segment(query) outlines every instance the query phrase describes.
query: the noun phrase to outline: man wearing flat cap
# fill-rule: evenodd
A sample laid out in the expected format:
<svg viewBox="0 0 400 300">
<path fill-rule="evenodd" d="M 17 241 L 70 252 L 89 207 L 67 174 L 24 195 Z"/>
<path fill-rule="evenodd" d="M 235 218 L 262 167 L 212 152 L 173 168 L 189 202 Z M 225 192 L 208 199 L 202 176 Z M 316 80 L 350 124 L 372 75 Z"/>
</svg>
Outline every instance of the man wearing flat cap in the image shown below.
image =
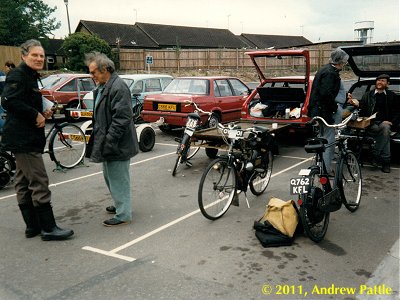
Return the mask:
<svg viewBox="0 0 400 300">
<path fill-rule="evenodd" d="M 342 49 L 338 48 L 331 52 L 329 63 L 322 67 L 316 74 L 314 78 L 311 92 L 310 101 L 308 107 L 308 115 L 311 117 L 319 116 L 321 117 L 330 124 L 334 124 L 334 115 L 338 108 L 338 106 L 335 99 L 339 92 L 341 84 L 341 80 L 339 73 L 347 63 L 349 56 Z M 322 126 L 319 136 L 323 138 L 327 139 L 328 143 L 333 143 L 335 140 L 335 132 L 333 128 Z M 334 147 L 329 147 L 323 154 L 323 158 L 326 166 L 329 173 L 333 172 L 331 164 L 334 156 Z"/>
<path fill-rule="evenodd" d="M 390 76 L 386 74 L 381 74 L 376 79 L 375 88 L 365 93 L 359 103 L 359 115 L 363 117 L 368 117 L 375 113 L 377 114 L 372 125 L 366 130 L 375 138 L 375 145 L 373 148 L 373 166 L 382 166 L 381 170 L 385 173 L 390 173 L 390 161 L 391 157 L 390 148 L 390 138 L 391 128 L 397 127 L 399 124 L 399 113 L 396 109 L 395 97 L 396 97 L 395 93 L 387 89 L 390 81 Z"/>
</svg>

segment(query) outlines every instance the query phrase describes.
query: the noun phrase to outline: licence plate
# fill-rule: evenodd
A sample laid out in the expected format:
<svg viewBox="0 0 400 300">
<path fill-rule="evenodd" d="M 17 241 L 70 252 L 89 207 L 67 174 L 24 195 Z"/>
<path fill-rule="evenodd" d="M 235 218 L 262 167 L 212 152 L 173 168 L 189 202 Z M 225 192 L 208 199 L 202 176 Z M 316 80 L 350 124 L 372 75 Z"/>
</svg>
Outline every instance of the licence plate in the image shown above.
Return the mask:
<svg viewBox="0 0 400 300">
<path fill-rule="evenodd" d="M 303 176 L 305 177 L 293 178 L 291 178 L 290 181 L 290 193 L 293 195 L 304 194 L 308 193 L 308 189 L 310 184 L 310 179 L 311 178 Z"/>
<path fill-rule="evenodd" d="M 84 117 L 92 117 L 93 116 L 93 112 L 89 111 L 84 111 L 80 112 L 81 116 Z"/>
<path fill-rule="evenodd" d="M 192 136 L 195 130 L 196 129 L 189 128 L 185 128 L 184 133 L 185 134 L 189 134 L 187 135 Z"/>
<path fill-rule="evenodd" d="M 176 111 L 176 104 L 163 104 L 159 103 L 157 107 L 157 110 L 170 111 Z"/>
</svg>

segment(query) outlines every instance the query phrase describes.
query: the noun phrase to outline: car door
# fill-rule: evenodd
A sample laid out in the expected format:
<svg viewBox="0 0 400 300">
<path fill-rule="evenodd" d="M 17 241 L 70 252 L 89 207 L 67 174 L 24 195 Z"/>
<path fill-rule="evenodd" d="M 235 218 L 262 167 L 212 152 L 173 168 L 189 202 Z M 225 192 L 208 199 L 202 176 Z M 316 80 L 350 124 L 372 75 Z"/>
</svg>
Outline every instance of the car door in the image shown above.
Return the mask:
<svg viewBox="0 0 400 300">
<path fill-rule="evenodd" d="M 215 105 L 220 109 L 222 116 L 222 122 L 226 122 L 230 121 L 239 120 L 240 116 L 241 105 L 242 101 L 238 101 L 243 97 L 235 95 L 233 90 L 230 84 L 227 79 L 214 79 L 214 85 Z"/>
</svg>

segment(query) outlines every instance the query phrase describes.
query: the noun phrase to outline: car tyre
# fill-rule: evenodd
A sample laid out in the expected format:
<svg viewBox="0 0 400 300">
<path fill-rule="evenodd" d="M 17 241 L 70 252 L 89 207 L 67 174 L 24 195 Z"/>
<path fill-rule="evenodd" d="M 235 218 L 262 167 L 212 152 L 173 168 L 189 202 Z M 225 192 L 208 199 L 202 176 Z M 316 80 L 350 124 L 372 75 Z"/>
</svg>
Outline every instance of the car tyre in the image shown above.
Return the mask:
<svg viewBox="0 0 400 300">
<path fill-rule="evenodd" d="M 155 144 L 155 134 L 154 130 L 150 127 L 146 127 L 141 131 L 139 139 L 139 149 L 143 152 L 148 152 L 152 150 Z"/>
</svg>

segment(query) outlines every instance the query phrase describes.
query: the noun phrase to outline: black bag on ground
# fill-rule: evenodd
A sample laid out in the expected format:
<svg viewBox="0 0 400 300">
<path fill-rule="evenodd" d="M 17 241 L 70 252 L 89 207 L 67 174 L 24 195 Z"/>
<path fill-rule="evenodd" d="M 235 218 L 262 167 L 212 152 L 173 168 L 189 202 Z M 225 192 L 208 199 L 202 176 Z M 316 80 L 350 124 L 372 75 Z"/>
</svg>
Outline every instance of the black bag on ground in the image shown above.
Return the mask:
<svg viewBox="0 0 400 300">
<path fill-rule="evenodd" d="M 294 237 L 290 238 L 289 236 L 283 234 L 272 226 L 269 222 L 265 221 L 263 222 L 255 221 L 253 227 L 255 230 L 255 234 L 258 239 L 263 247 L 271 247 L 288 246 L 292 245 L 293 241 L 294 241 Z"/>
</svg>

